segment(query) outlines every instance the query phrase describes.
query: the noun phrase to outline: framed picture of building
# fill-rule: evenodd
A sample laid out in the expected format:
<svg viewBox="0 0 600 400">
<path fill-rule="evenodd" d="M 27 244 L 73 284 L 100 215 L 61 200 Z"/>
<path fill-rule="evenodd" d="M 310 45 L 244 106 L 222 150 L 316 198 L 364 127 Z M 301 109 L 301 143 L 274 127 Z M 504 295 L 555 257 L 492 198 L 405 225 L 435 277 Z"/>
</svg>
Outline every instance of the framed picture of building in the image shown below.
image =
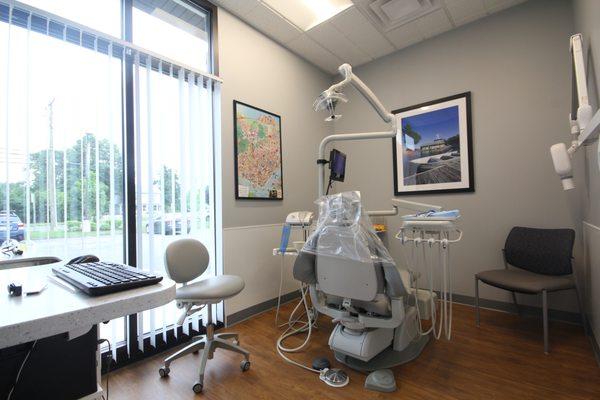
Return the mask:
<svg viewBox="0 0 600 400">
<path fill-rule="evenodd" d="M 467 192 L 474 192 L 474 177 L 471 120 L 471 93 L 467 92 L 393 111 L 396 116 L 398 125 L 401 130 L 393 140 L 394 182 L 395 195 Z"/>
</svg>

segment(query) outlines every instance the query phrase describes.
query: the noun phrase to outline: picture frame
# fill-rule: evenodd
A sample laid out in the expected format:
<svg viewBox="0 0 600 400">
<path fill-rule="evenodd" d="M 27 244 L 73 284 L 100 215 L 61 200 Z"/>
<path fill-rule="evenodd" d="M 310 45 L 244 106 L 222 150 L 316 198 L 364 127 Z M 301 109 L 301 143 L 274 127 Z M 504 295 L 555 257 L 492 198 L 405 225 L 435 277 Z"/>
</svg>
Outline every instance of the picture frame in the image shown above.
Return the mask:
<svg viewBox="0 0 600 400">
<path fill-rule="evenodd" d="M 233 100 L 234 161 L 235 195 L 235 200 L 283 200 L 283 170 L 282 147 L 281 117 L 274 113 L 239 101 Z"/>
<path fill-rule="evenodd" d="M 401 133 L 393 138 L 393 171 L 395 196 L 408 195 L 435 194 L 465 192 L 474 192 L 475 184 L 473 157 L 471 110 L 471 91 L 450 96 L 392 111 L 396 116 Z"/>
</svg>

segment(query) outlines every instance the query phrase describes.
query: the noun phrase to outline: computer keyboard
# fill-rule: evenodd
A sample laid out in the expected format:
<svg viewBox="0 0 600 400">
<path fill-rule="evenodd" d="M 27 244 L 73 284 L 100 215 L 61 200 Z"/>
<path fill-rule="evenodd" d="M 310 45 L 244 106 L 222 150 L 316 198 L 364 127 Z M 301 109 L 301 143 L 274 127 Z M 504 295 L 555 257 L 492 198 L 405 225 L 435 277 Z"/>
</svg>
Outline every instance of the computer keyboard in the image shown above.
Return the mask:
<svg viewBox="0 0 600 400">
<path fill-rule="evenodd" d="M 78 288 L 90 296 L 95 296 L 107 294 L 144 286 L 155 284 L 161 281 L 163 277 L 154 274 L 142 271 L 136 268 L 121 264 L 105 262 L 89 262 L 91 263 L 69 264 L 52 268 L 53 272 L 59 277 Z"/>
</svg>

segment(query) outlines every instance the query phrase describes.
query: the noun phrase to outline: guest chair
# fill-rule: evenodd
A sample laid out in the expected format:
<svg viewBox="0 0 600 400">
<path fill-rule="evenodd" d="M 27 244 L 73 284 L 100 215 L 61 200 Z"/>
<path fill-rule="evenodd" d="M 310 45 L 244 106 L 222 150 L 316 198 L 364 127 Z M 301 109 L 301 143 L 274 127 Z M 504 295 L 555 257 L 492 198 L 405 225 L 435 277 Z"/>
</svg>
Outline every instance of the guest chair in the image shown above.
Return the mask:
<svg viewBox="0 0 600 400">
<path fill-rule="evenodd" d="M 176 303 L 178 308 L 185 309 L 178 321 L 178 325 L 182 325 L 187 317 L 206 307 L 207 311 L 206 334 L 194 337 L 191 343 L 165 359 L 163 367 L 158 370 L 161 377 L 167 377 L 170 371 L 170 364 L 175 360 L 185 355 L 201 351 L 199 373 L 199 379 L 193 386 L 194 393 L 201 393 L 204 384 L 203 380 L 207 361 L 213 358 L 214 352 L 218 348 L 243 354 L 244 358 L 240 365 L 242 371 L 247 371 L 250 367 L 249 352 L 239 346 L 238 333 L 214 333 L 215 326 L 212 320 L 212 305 L 234 296 L 241 292 L 245 285 L 243 279 L 237 276 L 229 275 L 214 276 L 192 283 L 190 282 L 203 274 L 209 264 L 209 255 L 205 246 L 199 241 L 192 239 L 180 239 L 168 245 L 165 254 L 165 261 L 167 276 L 176 282 L 184 285 L 176 290 Z"/>
<path fill-rule="evenodd" d="M 548 322 L 548 309 L 547 294 L 551 292 L 574 289 L 577 297 L 579 309 L 584 327 L 585 327 L 585 317 L 572 269 L 572 252 L 575 236 L 575 232 L 571 229 L 542 229 L 522 227 L 513 227 L 506 240 L 503 254 L 505 269 L 497 269 L 480 272 L 475 275 L 475 302 L 477 327 L 480 323 L 479 306 L 479 281 L 511 292 L 514 303 L 519 313 L 516 293 L 531 294 L 542 294 L 542 300 L 544 345 L 544 351 L 547 355 L 549 351 Z"/>
</svg>

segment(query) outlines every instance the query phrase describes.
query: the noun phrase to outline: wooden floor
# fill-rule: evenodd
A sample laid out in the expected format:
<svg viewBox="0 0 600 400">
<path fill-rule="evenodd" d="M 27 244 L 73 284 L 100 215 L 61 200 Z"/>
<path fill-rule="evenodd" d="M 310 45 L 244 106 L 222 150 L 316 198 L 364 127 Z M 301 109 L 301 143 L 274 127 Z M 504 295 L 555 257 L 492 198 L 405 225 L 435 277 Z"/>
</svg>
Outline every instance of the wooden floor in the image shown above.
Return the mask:
<svg viewBox="0 0 600 400">
<path fill-rule="evenodd" d="M 473 308 L 455 304 L 452 341 L 442 340 L 430 343 L 419 358 L 405 365 L 394 368 L 398 390 L 388 394 L 367 391 L 363 386 L 366 375 L 346 369 L 350 377 L 350 384 L 343 388 L 331 388 L 320 382 L 317 375 L 284 362 L 275 351 L 275 342 L 280 332 L 274 327 L 274 312 L 269 312 L 236 325 L 232 330 L 240 333 L 240 344 L 251 352 L 252 368 L 247 372 L 241 372 L 239 365 L 242 356 L 219 350 L 208 364 L 203 395 L 195 395 L 191 388 L 196 379 L 198 355 L 191 355 L 173 362 L 169 378 L 160 379 L 158 372 L 166 353 L 113 372 L 110 377 L 110 399 L 190 399 L 194 398 L 225 399 L 413 399 L 600 399 L 600 369 L 594 358 L 589 340 L 585 336 L 580 326 L 558 323 L 550 323 L 551 354 L 546 356 L 542 351 L 541 321 L 533 318 L 520 318 L 515 315 L 482 309 L 481 328 L 475 327 Z M 332 326 L 323 316 L 319 319 L 320 328 L 314 336 L 306 352 L 291 357 L 308 364 L 316 356 L 333 357 L 326 343 Z M 287 304 L 284 315 L 292 308 Z"/>
</svg>

